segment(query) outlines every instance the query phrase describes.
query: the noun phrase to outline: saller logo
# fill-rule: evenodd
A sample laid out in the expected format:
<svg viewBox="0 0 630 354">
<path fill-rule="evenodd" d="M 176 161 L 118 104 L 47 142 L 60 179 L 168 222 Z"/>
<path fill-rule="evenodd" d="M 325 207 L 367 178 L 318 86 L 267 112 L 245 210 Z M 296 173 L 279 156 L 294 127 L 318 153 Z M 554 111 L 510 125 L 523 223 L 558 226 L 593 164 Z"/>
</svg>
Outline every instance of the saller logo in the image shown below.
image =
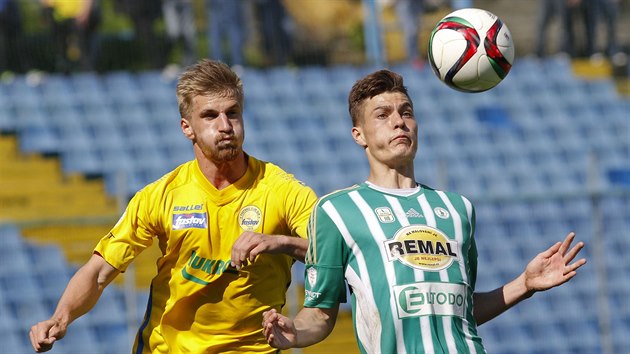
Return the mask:
<svg viewBox="0 0 630 354">
<path fill-rule="evenodd" d="M 393 239 L 384 242 L 385 249 L 389 262 L 398 261 L 410 267 L 417 269 L 431 271 L 438 271 L 446 268 L 450 266 L 454 260 L 458 258 L 457 249 L 458 251 L 457 242 L 449 239 L 440 230 L 424 225 L 412 225 L 402 228 L 396 232 Z"/>
<path fill-rule="evenodd" d="M 173 214 L 172 225 L 172 229 L 175 230 L 194 228 L 200 228 L 202 229 L 207 228 L 207 217 L 206 213 L 188 213 L 186 214 Z"/>
</svg>

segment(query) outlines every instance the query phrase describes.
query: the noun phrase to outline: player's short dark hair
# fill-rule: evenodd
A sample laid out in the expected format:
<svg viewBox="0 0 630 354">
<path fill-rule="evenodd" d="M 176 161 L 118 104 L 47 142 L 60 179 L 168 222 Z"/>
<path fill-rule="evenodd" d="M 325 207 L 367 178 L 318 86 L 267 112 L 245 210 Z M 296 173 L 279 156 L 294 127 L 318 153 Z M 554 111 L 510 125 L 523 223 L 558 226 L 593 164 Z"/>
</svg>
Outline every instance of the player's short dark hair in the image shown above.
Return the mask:
<svg viewBox="0 0 630 354">
<path fill-rule="evenodd" d="M 397 92 L 405 94 L 409 98 L 406 86 L 404 86 L 403 77 L 397 73 L 384 69 L 372 73 L 357 81 L 353 86 L 348 96 L 349 112 L 352 120 L 353 126 L 356 126 L 363 112 L 363 107 L 364 101 L 380 94 L 387 92 Z"/>
<path fill-rule="evenodd" d="M 193 97 L 200 95 L 221 95 L 235 98 L 242 106 L 244 98 L 244 94 L 242 81 L 234 71 L 226 64 L 219 61 L 204 59 L 189 67 L 180 75 L 176 90 L 176 94 L 181 117 L 190 117 Z"/>
</svg>

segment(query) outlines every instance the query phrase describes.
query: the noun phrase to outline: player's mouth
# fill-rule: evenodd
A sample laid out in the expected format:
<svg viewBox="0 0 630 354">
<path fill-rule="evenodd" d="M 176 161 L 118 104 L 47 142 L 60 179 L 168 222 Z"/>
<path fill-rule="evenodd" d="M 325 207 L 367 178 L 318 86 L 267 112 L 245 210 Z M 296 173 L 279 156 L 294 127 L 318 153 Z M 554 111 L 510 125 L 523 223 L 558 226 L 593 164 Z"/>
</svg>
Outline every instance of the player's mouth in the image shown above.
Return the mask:
<svg viewBox="0 0 630 354">
<path fill-rule="evenodd" d="M 411 143 L 411 139 L 406 135 L 402 134 L 400 134 L 391 139 L 391 142 L 397 143 L 402 142 L 406 142 Z"/>
<path fill-rule="evenodd" d="M 235 141 L 237 141 L 236 140 L 235 136 L 227 136 L 220 138 L 218 141 L 219 144 L 226 144 L 231 143 Z"/>
</svg>

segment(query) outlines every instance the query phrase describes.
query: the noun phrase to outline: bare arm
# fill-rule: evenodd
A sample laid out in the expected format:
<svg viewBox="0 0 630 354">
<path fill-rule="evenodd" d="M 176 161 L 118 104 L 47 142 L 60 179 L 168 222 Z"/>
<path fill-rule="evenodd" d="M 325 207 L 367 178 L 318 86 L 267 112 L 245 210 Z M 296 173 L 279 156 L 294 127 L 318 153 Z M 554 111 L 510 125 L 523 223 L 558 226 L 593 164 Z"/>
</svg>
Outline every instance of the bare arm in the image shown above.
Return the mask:
<svg viewBox="0 0 630 354">
<path fill-rule="evenodd" d="M 278 254 L 286 254 L 304 263 L 306 251 L 308 247 L 308 240 L 298 237 L 279 235 L 269 235 L 252 232 L 243 232 L 233 245 L 231 257 L 232 265 L 238 269 L 254 260 L 258 255 L 263 253 Z"/>
<path fill-rule="evenodd" d="M 315 308 L 303 308 L 293 320 L 280 314 L 274 309 L 268 311 L 263 314 L 263 332 L 269 344 L 274 347 L 280 349 L 286 349 L 294 347 L 306 347 L 318 343 L 327 337 L 333 330 L 336 320 L 339 308 L 337 307 L 329 309 Z"/>
<path fill-rule="evenodd" d="M 51 318 L 38 323 L 32 326 L 29 334 L 33 348 L 37 352 L 43 352 L 51 349 L 55 341 L 64 337 L 68 327 L 72 322 L 92 309 L 105 288 L 120 272 L 109 264 L 100 255 L 92 255 L 89 261 L 79 269 L 71 279 L 68 284 L 58 303 L 55 311 Z"/>
<path fill-rule="evenodd" d="M 577 269 L 585 264 L 587 260 L 583 258 L 571 263 L 584 246 L 584 242 L 578 242 L 573 248 L 569 249 L 576 235 L 571 231 L 562 242 L 558 242 L 545 251 L 540 253 L 530 261 L 524 272 L 512 281 L 501 287 L 489 292 L 474 294 L 474 315 L 476 322 L 480 325 L 496 317 L 518 303 L 530 297 L 536 292 L 544 291 L 563 284 L 567 282 L 575 276 Z"/>
</svg>

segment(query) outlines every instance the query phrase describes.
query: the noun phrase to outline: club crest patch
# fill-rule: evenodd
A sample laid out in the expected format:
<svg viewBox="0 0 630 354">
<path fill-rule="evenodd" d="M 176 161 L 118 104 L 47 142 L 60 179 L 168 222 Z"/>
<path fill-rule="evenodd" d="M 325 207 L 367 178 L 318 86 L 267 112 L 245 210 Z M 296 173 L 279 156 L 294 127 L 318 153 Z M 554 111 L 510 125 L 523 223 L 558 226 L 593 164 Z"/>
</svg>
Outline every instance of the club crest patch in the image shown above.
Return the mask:
<svg viewBox="0 0 630 354">
<path fill-rule="evenodd" d="M 311 288 L 315 287 L 315 285 L 317 281 L 317 271 L 316 269 L 311 267 L 312 268 L 308 268 L 307 273 L 307 279 Z"/>
<path fill-rule="evenodd" d="M 395 221 L 395 219 L 394 215 L 392 211 L 389 207 L 379 207 L 374 210 L 380 222 L 385 223 L 391 223 Z"/>
<path fill-rule="evenodd" d="M 450 213 L 445 209 L 441 207 L 436 207 L 435 209 L 434 207 L 434 211 L 436 215 L 436 216 L 442 219 L 447 219 L 450 215 Z"/>
<path fill-rule="evenodd" d="M 257 229 L 260 225 L 262 218 L 262 212 L 257 206 L 249 205 L 241 209 L 238 216 L 238 222 L 241 228 L 246 231 L 253 231 Z"/>
</svg>

